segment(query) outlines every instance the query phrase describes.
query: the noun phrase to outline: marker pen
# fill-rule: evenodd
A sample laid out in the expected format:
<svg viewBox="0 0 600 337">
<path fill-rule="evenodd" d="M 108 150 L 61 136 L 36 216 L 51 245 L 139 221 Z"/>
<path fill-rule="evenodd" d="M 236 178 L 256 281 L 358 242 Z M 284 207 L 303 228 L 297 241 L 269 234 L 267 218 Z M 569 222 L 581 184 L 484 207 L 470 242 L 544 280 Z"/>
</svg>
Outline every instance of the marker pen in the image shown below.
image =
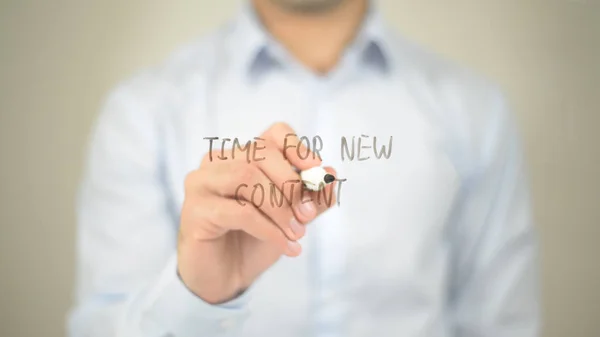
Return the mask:
<svg viewBox="0 0 600 337">
<path fill-rule="evenodd" d="M 301 179 L 304 185 L 310 190 L 314 191 L 318 191 L 322 189 L 326 185 L 331 183 L 335 181 L 335 176 L 327 172 L 324 168 L 320 167 L 314 167 L 300 172 Z"/>
</svg>

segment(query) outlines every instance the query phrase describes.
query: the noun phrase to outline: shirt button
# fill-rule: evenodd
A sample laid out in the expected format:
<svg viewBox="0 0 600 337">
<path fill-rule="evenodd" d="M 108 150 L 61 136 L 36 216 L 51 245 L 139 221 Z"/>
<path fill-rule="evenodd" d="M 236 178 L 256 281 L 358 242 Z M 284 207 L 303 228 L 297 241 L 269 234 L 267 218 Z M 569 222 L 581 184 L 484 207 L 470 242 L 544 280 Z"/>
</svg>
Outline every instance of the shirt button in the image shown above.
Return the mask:
<svg viewBox="0 0 600 337">
<path fill-rule="evenodd" d="M 229 318 L 231 319 L 224 319 L 220 322 L 221 328 L 229 330 L 235 327 L 235 323 L 236 323 L 233 319 Z"/>
</svg>

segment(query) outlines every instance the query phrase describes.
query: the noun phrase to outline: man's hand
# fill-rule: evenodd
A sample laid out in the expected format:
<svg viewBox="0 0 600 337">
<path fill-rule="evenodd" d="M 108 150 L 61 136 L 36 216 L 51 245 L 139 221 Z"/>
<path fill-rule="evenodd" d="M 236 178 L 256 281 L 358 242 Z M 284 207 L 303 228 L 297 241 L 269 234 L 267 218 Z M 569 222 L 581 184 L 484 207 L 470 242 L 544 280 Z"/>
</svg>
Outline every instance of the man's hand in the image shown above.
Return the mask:
<svg viewBox="0 0 600 337">
<path fill-rule="evenodd" d="M 247 162 L 245 156 L 238 156 L 233 160 L 230 152 L 226 154 L 229 159 L 209 161 L 208 153 L 199 168 L 188 175 L 185 182 L 185 199 L 182 210 L 178 246 L 178 267 L 181 278 L 189 289 L 208 303 L 216 304 L 228 301 L 250 286 L 255 279 L 278 260 L 281 255 L 295 257 L 301 253 L 301 247 L 297 240 L 304 236 L 306 224 L 335 204 L 334 184 L 327 185 L 324 192 L 333 199 L 326 202 L 314 192 L 303 191 L 299 175 L 292 166 L 302 170 L 321 165 L 321 160 L 311 154 L 304 160 L 299 158 L 297 153 L 306 154 L 307 148 L 283 152 L 286 135 L 295 133 L 288 125 L 278 123 L 269 128 L 260 138 L 265 140 L 264 149 L 259 151 L 264 160 Z M 255 206 L 251 201 L 252 187 L 256 184 L 261 184 L 265 191 L 265 202 Z M 278 188 L 277 193 L 282 193 L 285 199 L 282 205 L 272 205 L 269 196 L 272 184 Z M 295 137 L 287 136 L 288 141 L 300 141 Z M 234 199 L 244 199 L 245 207 Z M 242 184 L 246 184 L 249 188 L 237 189 Z M 327 168 L 328 172 L 336 175 L 333 169 Z M 213 152 L 213 159 L 221 153 Z M 314 201 L 306 202 L 307 198 Z"/>
</svg>

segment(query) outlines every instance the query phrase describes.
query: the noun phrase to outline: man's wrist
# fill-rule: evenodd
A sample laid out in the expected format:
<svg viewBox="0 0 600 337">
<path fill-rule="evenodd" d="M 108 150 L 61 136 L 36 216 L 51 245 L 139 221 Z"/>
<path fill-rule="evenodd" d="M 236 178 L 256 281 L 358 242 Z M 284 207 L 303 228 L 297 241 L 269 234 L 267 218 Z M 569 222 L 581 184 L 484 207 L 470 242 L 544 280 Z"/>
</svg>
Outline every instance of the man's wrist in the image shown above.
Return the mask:
<svg viewBox="0 0 600 337">
<path fill-rule="evenodd" d="M 179 264 L 177 264 L 176 269 L 176 275 L 178 279 L 185 288 L 191 293 L 203 301 L 211 305 L 222 305 L 227 303 L 233 301 L 245 293 L 247 288 L 239 288 L 231 287 L 223 289 L 223 282 L 218 283 L 214 282 L 211 283 L 218 284 L 217 288 L 211 289 L 207 289 L 204 291 L 200 291 L 193 289 L 187 283 L 182 276 L 180 271 Z M 228 290 L 233 289 L 235 290 Z"/>
<path fill-rule="evenodd" d="M 226 302 L 219 304 L 211 304 L 198 296 L 187 287 L 179 275 L 176 255 L 169 262 L 160 279 L 155 292 L 154 300 L 150 303 L 143 317 L 148 323 L 143 326 L 158 326 L 176 335 L 181 334 L 185 336 L 194 332 L 198 335 L 206 334 L 210 332 L 218 332 L 224 329 L 230 330 L 240 326 L 247 316 L 247 304 L 249 300 L 249 292 L 245 292 Z"/>
</svg>

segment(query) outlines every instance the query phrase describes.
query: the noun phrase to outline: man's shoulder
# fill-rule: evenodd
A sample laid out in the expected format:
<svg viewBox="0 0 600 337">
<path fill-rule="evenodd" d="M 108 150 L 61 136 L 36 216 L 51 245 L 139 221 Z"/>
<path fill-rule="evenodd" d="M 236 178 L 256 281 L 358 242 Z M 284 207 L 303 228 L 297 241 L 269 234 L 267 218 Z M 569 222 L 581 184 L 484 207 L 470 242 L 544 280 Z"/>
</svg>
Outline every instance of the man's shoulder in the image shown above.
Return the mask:
<svg viewBox="0 0 600 337">
<path fill-rule="evenodd" d="M 458 104 L 476 104 L 483 99 L 495 99 L 499 95 L 503 95 L 500 86 L 481 72 L 437 52 L 432 49 L 398 34 L 391 33 L 390 44 L 394 50 L 395 63 L 399 69 L 399 75 L 406 79 L 406 83 L 416 90 L 437 101 L 448 106 L 454 106 Z"/>
<path fill-rule="evenodd" d="M 185 91 L 186 86 L 192 83 L 197 85 L 204 80 L 215 66 L 220 48 L 225 47 L 224 42 L 230 34 L 230 25 L 222 25 L 211 31 L 200 36 L 188 43 L 179 47 L 172 51 L 159 63 L 142 69 L 122 79 L 111 91 L 111 96 L 127 95 L 133 98 L 138 98 L 148 102 L 170 99 L 174 99 Z"/>
<path fill-rule="evenodd" d="M 472 68 L 395 33 L 390 40 L 394 51 L 395 63 L 399 67 L 398 76 L 412 96 L 423 109 L 424 113 L 430 114 L 433 119 L 465 152 L 475 151 L 474 156 L 479 157 L 489 144 L 497 143 L 502 135 L 516 127 L 511 105 L 502 88 L 493 80 Z"/>
</svg>

